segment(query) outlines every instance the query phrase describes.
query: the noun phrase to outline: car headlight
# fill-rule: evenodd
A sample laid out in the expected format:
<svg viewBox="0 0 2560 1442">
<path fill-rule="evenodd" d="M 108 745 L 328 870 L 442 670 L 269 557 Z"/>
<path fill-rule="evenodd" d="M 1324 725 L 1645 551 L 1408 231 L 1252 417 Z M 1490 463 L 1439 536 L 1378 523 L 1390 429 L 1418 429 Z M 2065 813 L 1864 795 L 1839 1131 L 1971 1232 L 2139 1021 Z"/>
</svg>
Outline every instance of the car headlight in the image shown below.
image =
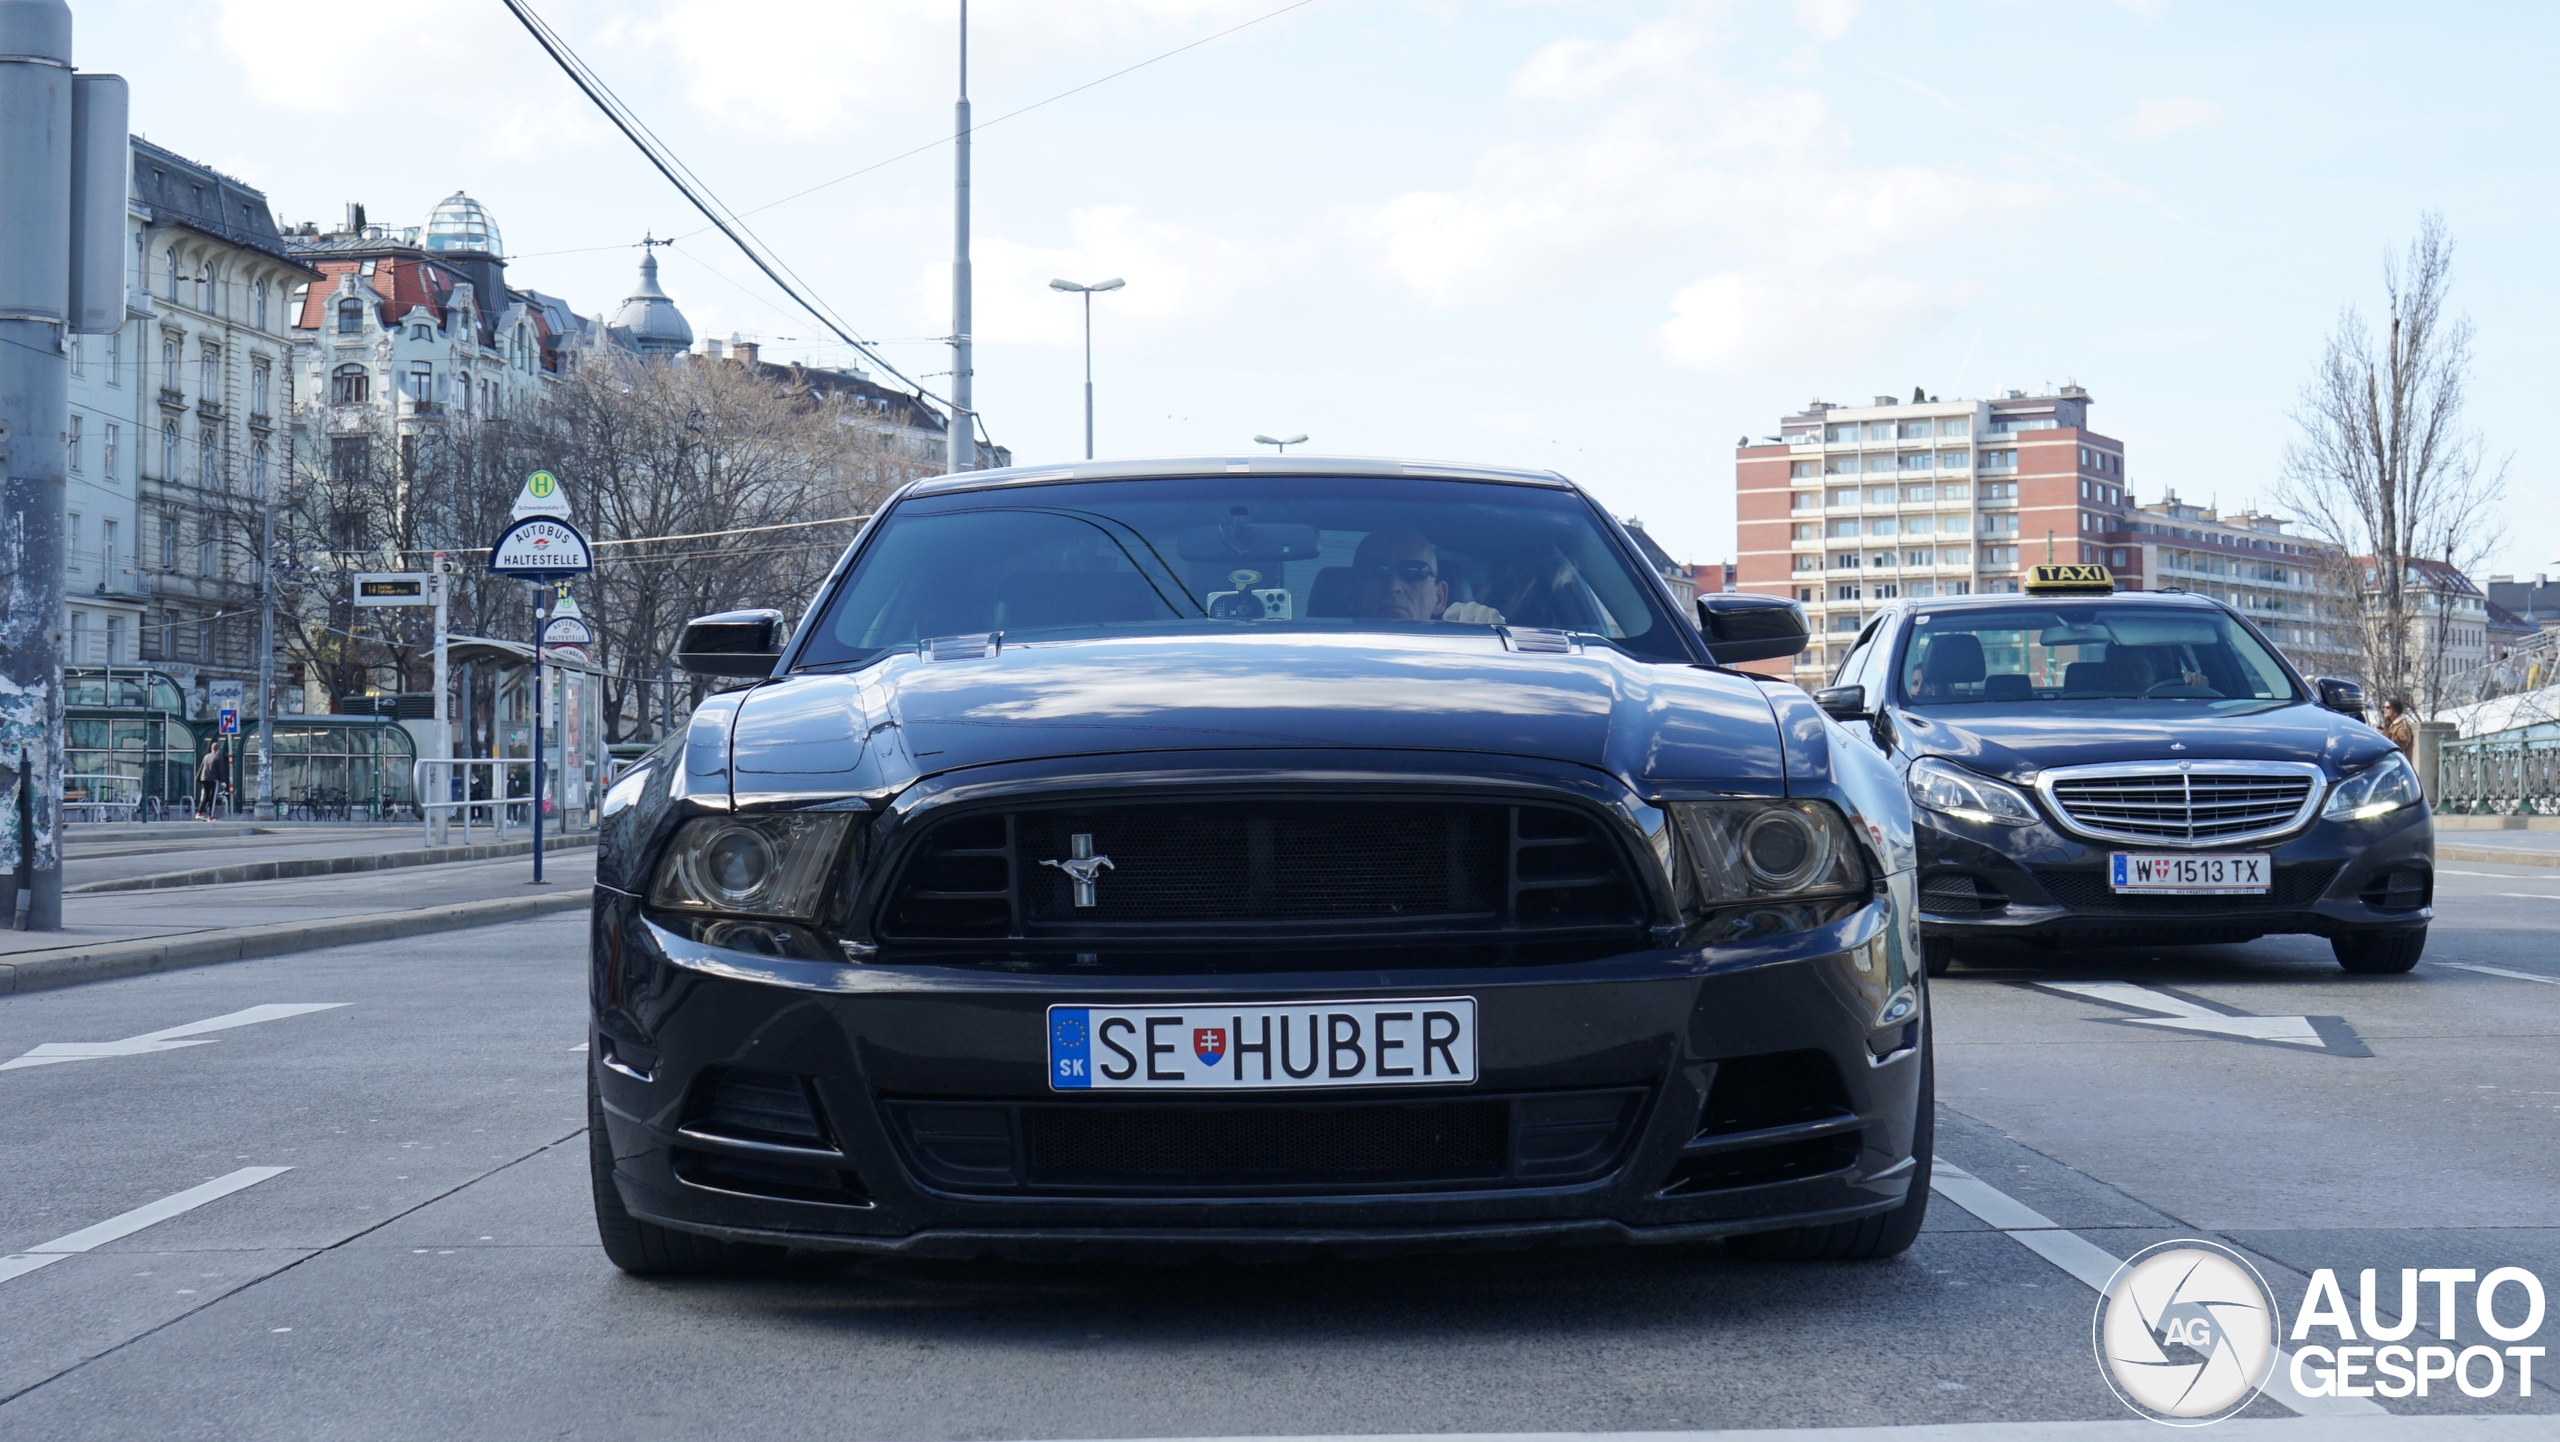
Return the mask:
<svg viewBox="0 0 2560 1442">
<path fill-rule="evenodd" d="M 1853 832 L 1838 811 L 1825 801 L 1749 801 L 1673 802 L 1668 805 L 1685 845 L 1703 909 L 1754 902 L 1798 900 L 1860 894 L 1869 888 L 1867 868 Z"/>
<path fill-rule="evenodd" d="M 829 872 L 852 814 L 845 812 L 800 812 L 691 819 L 678 831 L 659 866 L 648 898 L 651 905 L 671 910 L 808 921 L 814 918 L 826 889 Z"/>
<path fill-rule="evenodd" d="M 2423 800 L 2423 790 L 2418 776 L 2403 755 L 2395 750 L 2371 767 L 2336 784 L 2322 813 L 2329 820 L 2360 820 L 2379 816 Z"/>
<path fill-rule="evenodd" d="M 1924 758 L 1913 763 L 1906 779 L 1907 789 L 1915 805 L 1971 822 L 2005 825 L 2027 825 L 2040 820 L 2037 811 L 2022 793 L 2007 785 L 1936 759 Z"/>
</svg>

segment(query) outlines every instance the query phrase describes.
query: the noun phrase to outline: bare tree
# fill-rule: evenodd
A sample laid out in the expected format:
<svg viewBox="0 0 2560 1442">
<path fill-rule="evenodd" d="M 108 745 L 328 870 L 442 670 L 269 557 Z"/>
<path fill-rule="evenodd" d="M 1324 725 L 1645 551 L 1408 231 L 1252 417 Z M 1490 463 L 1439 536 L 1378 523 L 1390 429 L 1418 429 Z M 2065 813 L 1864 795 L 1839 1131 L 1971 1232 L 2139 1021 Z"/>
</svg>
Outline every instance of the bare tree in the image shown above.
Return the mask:
<svg viewBox="0 0 2560 1442">
<path fill-rule="evenodd" d="M 2503 497 L 2506 463 L 2484 469 L 2481 439 L 2461 421 L 2471 362 L 2472 328 L 2467 318 L 2444 313 L 2454 245 L 2439 215 L 2429 213 L 2403 259 L 2384 263 L 2387 322 L 2379 341 L 2353 306 L 2343 311 L 2294 417 L 2303 434 L 2287 451 L 2279 497 L 2309 533 L 2334 551 L 2342 570 L 2329 584 L 2346 614 L 2336 617 L 2361 642 L 2362 682 L 2387 696 L 2410 697 L 2443 669 L 2417 653 L 2441 648 L 2441 626 L 2419 631 L 2430 585 L 2417 564 L 2430 561 L 2464 572 L 2482 561 L 2496 540 L 2490 516 Z"/>
</svg>

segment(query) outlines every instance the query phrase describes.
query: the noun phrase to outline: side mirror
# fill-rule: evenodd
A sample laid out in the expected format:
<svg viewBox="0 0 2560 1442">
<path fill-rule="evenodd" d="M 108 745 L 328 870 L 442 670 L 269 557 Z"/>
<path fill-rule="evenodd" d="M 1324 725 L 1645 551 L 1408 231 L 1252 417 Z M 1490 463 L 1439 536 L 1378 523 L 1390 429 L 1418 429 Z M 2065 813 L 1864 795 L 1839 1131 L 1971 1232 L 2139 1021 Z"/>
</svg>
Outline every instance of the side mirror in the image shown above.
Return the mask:
<svg viewBox="0 0 2560 1442">
<path fill-rule="evenodd" d="M 1710 654 L 1718 665 L 1792 657 L 1804 651 L 1809 641 L 1809 625 L 1803 605 L 1791 599 L 1763 594 L 1720 592 L 1699 595 L 1696 599 L 1698 623 Z"/>
<path fill-rule="evenodd" d="M 2320 705 L 2324 708 L 2362 720 L 2366 715 L 2363 689 L 2358 683 L 2340 678 L 2325 677 L 2317 680 L 2316 685 Z"/>
<path fill-rule="evenodd" d="M 1867 707 L 1864 686 L 1851 685 L 1821 689 L 1813 692 L 1813 698 L 1819 708 L 1834 719 L 1845 723 L 1870 720 L 1872 716 Z"/>
<path fill-rule="evenodd" d="M 676 649 L 675 662 L 687 672 L 725 677 L 762 678 L 769 676 L 779 661 L 784 638 L 784 614 L 771 608 L 720 613 L 693 619 L 686 624 Z"/>
</svg>

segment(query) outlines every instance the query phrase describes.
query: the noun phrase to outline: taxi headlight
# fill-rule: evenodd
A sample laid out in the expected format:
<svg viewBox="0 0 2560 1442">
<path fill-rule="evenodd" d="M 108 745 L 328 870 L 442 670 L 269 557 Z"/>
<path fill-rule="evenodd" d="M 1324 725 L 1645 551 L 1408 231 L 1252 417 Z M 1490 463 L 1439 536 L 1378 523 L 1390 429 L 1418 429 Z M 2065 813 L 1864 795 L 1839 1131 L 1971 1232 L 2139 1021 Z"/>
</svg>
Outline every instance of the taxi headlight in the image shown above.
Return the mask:
<svg viewBox="0 0 2560 1442">
<path fill-rule="evenodd" d="M 2403 755 L 2395 750 L 2371 767 L 2337 783 L 2322 813 L 2329 820 L 2358 820 L 2376 817 L 2423 800 L 2423 792 L 2418 776 Z"/>
<path fill-rule="evenodd" d="M 1913 764 L 1906 779 L 1907 789 L 1915 805 L 1972 822 L 2013 826 L 2031 824 L 2040 819 L 2032 804 L 2017 789 L 1939 760 L 1924 757 Z"/>
<path fill-rule="evenodd" d="M 1754 902 L 1852 895 L 1868 890 L 1867 868 L 1852 831 L 1838 811 L 1825 801 L 1747 801 L 1671 802 L 1668 808 L 1683 839 L 1703 909 Z"/>
<path fill-rule="evenodd" d="M 747 816 L 694 818 L 680 828 L 657 870 L 649 898 L 650 905 L 677 911 L 801 920 L 813 919 L 825 891 L 826 878 L 852 814 L 844 812 L 802 812 Z"/>
</svg>

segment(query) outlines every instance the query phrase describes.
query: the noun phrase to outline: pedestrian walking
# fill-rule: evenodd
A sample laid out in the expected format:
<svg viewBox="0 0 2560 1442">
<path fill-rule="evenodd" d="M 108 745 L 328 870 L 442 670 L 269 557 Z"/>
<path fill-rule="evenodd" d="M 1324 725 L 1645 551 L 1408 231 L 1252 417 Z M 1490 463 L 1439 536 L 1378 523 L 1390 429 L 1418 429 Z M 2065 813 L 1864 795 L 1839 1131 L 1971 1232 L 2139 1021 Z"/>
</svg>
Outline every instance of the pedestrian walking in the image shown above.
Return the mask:
<svg viewBox="0 0 2560 1442">
<path fill-rule="evenodd" d="M 230 783 L 229 747 L 217 742 L 201 763 L 197 774 L 198 808 L 198 819 L 212 820 L 215 799 Z"/>
<path fill-rule="evenodd" d="M 2383 721 L 2380 729 L 2413 762 L 2415 757 L 2415 733 L 2406 702 L 2400 698 L 2389 698 L 2383 702 Z"/>
</svg>

